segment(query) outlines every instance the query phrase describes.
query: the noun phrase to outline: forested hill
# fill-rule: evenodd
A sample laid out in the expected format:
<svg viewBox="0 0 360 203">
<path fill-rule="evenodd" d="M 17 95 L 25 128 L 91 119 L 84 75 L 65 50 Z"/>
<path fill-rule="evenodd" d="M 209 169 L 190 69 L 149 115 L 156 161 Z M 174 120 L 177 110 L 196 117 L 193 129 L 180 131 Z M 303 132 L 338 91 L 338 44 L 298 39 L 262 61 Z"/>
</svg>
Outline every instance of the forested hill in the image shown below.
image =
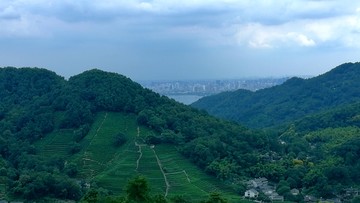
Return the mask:
<svg viewBox="0 0 360 203">
<path fill-rule="evenodd" d="M 329 109 L 340 105 L 352 103 L 360 100 L 360 63 L 345 63 L 322 75 L 310 79 L 292 78 L 281 85 L 253 92 L 243 90 L 239 90 L 234 92 L 227 92 L 216 95 L 203 98 L 191 105 L 197 108 L 206 110 L 211 114 L 220 117 L 239 122 L 251 127 L 267 127 L 276 126 L 298 119 L 307 115 Z"/>
<path fill-rule="evenodd" d="M 292 125 L 260 131 L 250 129 L 236 123 L 218 119 L 205 112 L 182 104 L 144 88 L 122 75 L 93 69 L 72 77 L 67 80 L 51 71 L 35 68 L 0 68 L 0 199 L 43 202 L 54 202 L 59 199 L 64 199 L 85 202 L 133 202 L 131 194 L 125 197 L 126 181 L 136 174 L 148 176 L 152 193 L 145 194 L 149 202 L 199 202 L 207 198 L 211 191 L 217 190 L 237 202 L 247 188 L 245 182 L 256 177 L 266 177 L 270 183 L 277 185 L 276 191 L 290 201 L 302 201 L 302 195 L 314 195 L 318 197 L 329 198 L 342 195 L 347 188 L 360 188 L 360 144 L 360 104 L 357 100 L 359 96 L 359 64 L 344 64 L 321 76 L 306 80 L 294 78 L 279 86 L 257 92 L 237 91 L 234 95 L 241 97 L 241 108 L 250 107 L 247 116 L 253 122 L 261 120 L 258 115 L 263 112 L 263 125 L 272 123 L 270 115 L 277 119 L 276 123 L 291 121 Z M 290 193 L 290 189 L 301 189 L 301 195 L 295 196 Z M 290 120 L 312 112 L 316 113 L 297 120 Z M 214 104 L 223 100 L 217 96 L 212 100 Z M 259 200 L 271 201 L 267 197 L 261 196 Z"/>
<path fill-rule="evenodd" d="M 84 160 L 89 160 L 89 154 L 96 156 L 93 152 L 89 153 L 89 136 L 99 131 L 94 123 L 99 123 L 99 115 L 104 114 L 119 113 L 125 118 L 135 118 L 126 120 L 125 124 L 135 122 L 139 133 L 140 128 L 149 133 L 143 137 L 144 145 L 158 145 L 171 146 L 202 170 L 213 177 L 237 186 L 241 185 L 239 181 L 253 175 L 255 166 L 261 154 L 267 153 L 269 149 L 278 149 L 277 141 L 261 132 L 251 130 L 237 124 L 221 120 L 211 116 L 206 113 L 182 104 L 144 88 L 124 76 L 95 69 L 72 77 L 67 80 L 48 70 L 35 68 L 19 68 L 8 67 L 0 69 L 0 198 L 4 196 L 10 199 L 17 198 L 30 200 L 48 198 L 80 200 L 88 190 L 78 183 L 79 181 L 94 180 L 94 171 L 98 171 L 99 177 L 109 176 L 112 180 L 111 173 L 102 174 L 99 168 L 106 166 L 103 170 L 112 168 L 116 163 L 111 159 L 95 168 L 82 168 L 82 155 Z M 104 149 L 115 152 L 108 155 L 102 150 L 103 156 L 111 157 L 121 153 L 121 149 L 109 144 L 113 141 L 100 140 L 98 150 Z M 56 158 L 48 156 L 46 150 L 51 150 L 55 147 L 62 147 L 60 151 L 55 153 Z M 121 138 L 117 145 L 124 142 L 129 146 L 134 146 L 133 140 L 125 141 Z M 103 188 L 113 188 L 104 183 Z M 123 132 L 131 131 L 126 127 Z M 92 171 L 87 176 L 86 170 Z M 86 171 L 81 173 L 76 171 Z"/>
</svg>

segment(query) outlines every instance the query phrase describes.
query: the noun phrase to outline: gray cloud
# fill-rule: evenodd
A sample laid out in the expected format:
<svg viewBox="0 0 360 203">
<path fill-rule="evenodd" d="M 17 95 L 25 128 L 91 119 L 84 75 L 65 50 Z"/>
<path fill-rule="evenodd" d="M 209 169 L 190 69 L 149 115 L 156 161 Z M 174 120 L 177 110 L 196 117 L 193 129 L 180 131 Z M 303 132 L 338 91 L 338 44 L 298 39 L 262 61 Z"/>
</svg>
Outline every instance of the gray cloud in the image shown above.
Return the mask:
<svg viewBox="0 0 360 203">
<path fill-rule="evenodd" d="M 56 18 L 70 23 L 83 22 L 81 21 L 98 23 L 111 22 L 116 19 L 134 21 L 132 20 L 145 17 L 155 19 L 173 26 L 182 25 L 190 25 L 219 26 L 230 21 L 236 21 L 243 24 L 248 23 L 258 23 L 266 25 L 276 25 L 297 20 L 301 20 L 308 19 L 313 20 L 336 17 L 353 13 L 355 8 L 360 6 L 360 3 L 355 3 L 349 0 L 341 1 L 316 1 L 312 0 L 274 1 L 251 1 L 247 0 L 241 1 L 204 1 L 176 1 L 170 0 L 166 1 L 162 0 L 144 1 L 123 1 L 95 0 L 89 1 L 81 0 L 73 1 L 67 0 L 57 1 L 35 0 L 31 1 L 19 0 L 6 0 L 2 3 L 5 7 L 4 11 L 8 10 L 12 10 L 10 16 L 17 17 L 28 14 Z"/>
<path fill-rule="evenodd" d="M 235 75 L 278 74 L 294 74 L 305 70 L 308 74 L 319 73 L 313 70 L 300 67 L 310 65 L 318 56 L 319 66 L 331 67 L 344 60 L 354 60 L 359 55 L 360 43 L 360 3 L 351 0 L 337 1 L 295 0 L 199 0 L 195 1 L 161 0 L 142 1 L 138 0 L 51 0 L 2 0 L 0 4 L 0 65 L 32 66 L 52 67 L 62 74 L 67 75 L 78 73 L 87 68 L 96 67 L 123 73 L 131 77 L 153 78 L 188 77 L 189 73 L 193 74 L 193 78 L 220 77 L 231 77 Z"/>
</svg>

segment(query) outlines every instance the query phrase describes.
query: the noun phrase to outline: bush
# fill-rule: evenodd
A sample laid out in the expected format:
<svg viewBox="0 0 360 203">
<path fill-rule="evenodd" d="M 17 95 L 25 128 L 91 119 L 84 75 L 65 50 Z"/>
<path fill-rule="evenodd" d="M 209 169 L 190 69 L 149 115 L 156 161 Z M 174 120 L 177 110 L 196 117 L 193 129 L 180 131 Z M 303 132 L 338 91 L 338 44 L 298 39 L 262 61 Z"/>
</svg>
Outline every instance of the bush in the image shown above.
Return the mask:
<svg viewBox="0 0 360 203">
<path fill-rule="evenodd" d="M 118 133 L 115 137 L 114 144 L 115 147 L 119 147 L 126 143 L 127 141 L 126 135 L 122 133 Z"/>
<path fill-rule="evenodd" d="M 72 163 L 66 165 L 64 170 L 65 172 L 68 176 L 73 178 L 74 177 L 78 174 L 78 169 L 76 164 Z"/>
<path fill-rule="evenodd" d="M 69 152 L 72 156 L 73 155 L 77 153 L 81 150 L 81 145 L 78 143 L 74 143 L 71 147 Z"/>
</svg>

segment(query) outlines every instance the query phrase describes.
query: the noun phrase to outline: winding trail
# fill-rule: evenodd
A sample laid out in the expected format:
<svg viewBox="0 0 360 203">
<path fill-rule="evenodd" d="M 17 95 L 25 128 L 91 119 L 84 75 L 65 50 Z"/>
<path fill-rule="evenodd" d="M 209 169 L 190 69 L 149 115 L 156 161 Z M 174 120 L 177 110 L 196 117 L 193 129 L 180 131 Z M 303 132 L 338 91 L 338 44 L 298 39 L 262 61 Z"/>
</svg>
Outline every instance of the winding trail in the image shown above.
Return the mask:
<svg viewBox="0 0 360 203">
<path fill-rule="evenodd" d="M 93 140 L 94 140 L 96 136 L 97 138 L 98 133 L 101 129 L 108 115 L 108 113 L 105 113 L 104 117 L 100 125 L 96 131 L 95 135 L 91 138 L 90 143 L 88 144 L 84 153 L 84 155 L 82 159 L 83 161 L 83 166 L 85 166 L 85 162 L 88 161 L 94 162 L 100 165 L 105 165 L 97 161 L 90 159 L 88 153 L 88 149 L 93 142 Z M 92 172 L 91 176 L 93 176 L 93 169 Z"/>
<path fill-rule="evenodd" d="M 166 174 L 163 169 L 161 162 L 154 148 L 154 146 L 149 146 L 151 150 L 152 150 L 157 161 L 157 163 L 164 178 L 165 183 L 166 185 L 166 189 L 164 197 L 166 198 L 168 194 L 170 187 L 171 187 L 166 175 Z M 137 165 L 135 170 L 137 171 L 139 166 L 140 160 L 143 154 L 142 152 L 142 148 L 140 147 L 146 147 L 149 145 L 143 144 L 138 144 L 135 140 L 135 146 L 139 147 L 138 153 L 139 151 L 139 157 L 136 162 Z M 140 138 L 140 128 L 138 125 L 137 130 L 137 138 Z M 185 171 L 184 169 L 184 171 L 185 173 L 189 182 L 190 182 L 190 180 L 187 175 Z"/>
<path fill-rule="evenodd" d="M 136 146 L 140 149 L 138 150 L 139 154 L 139 157 L 136 162 L 136 167 L 135 171 L 138 171 L 140 160 L 141 159 L 143 154 L 142 153 L 142 145 L 138 144 L 135 140 L 135 146 Z M 137 135 L 135 136 L 139 137 L 140 135 L 140 129 L 138 125 L 137 130 Z"/>
<path fill-rule="evenodd" d="M 137 171 L 139 166 L 140 160 L 141 159 L 143 154 L 142 153 L 142 148 L 141 147 L 145 145 L 142 145 L 138 144 L 135 140 L 135 146 L 136 146 L 140 149 L 138 150 L 139 154 L 139 157 L 136 162 L 136 167 L 135 171 Z"/>
<path fill-rule="evenodd" d="M 155 148 L 150 148 L 152 149 L 155 156 L 157 160 L 157 162 L 161 172 L 163 175 L 166 186 L 166 189 L 164 197 L 166 198 L 168 194 L 170 187 L 171 187 L 167 179 L 167 177 L 164 171 L 160 160 L 155 150 L 153 149 Z"/>
<path fill-rule="evenodd" d="M 101 129 L 108 115 L 107 111 L 106 114 L 105 114 L 103 119 L 99 127 L 96 131 L 96 133 L 91 140 L 88 146 L 90 146 L 92 143 L 95 137 L 97 137 L 98 133 Z"/>
</svg>

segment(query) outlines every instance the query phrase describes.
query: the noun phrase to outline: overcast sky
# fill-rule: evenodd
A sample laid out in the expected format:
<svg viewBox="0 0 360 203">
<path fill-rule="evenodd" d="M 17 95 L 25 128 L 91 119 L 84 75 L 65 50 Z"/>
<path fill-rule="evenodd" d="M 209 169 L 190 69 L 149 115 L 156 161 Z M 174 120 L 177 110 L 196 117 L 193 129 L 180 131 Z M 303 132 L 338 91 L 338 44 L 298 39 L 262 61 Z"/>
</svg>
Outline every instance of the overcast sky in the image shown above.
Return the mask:
<svg viewBox="0 0 360 203">
<path fill-rule="evenodd" d="M 135 80 L 156 79 L 208 79 L 304 75 L 316 75 L 321 74 L 343 63 L 360 61 L 360 1 L 348 0 L 142 0 L 0 0 L 0 67 L 8 66 L 23 67 L 39 67 L 52 70 L 63 76 L 68 77 L 92 68 L 120 73 Z"/>
</svg>

